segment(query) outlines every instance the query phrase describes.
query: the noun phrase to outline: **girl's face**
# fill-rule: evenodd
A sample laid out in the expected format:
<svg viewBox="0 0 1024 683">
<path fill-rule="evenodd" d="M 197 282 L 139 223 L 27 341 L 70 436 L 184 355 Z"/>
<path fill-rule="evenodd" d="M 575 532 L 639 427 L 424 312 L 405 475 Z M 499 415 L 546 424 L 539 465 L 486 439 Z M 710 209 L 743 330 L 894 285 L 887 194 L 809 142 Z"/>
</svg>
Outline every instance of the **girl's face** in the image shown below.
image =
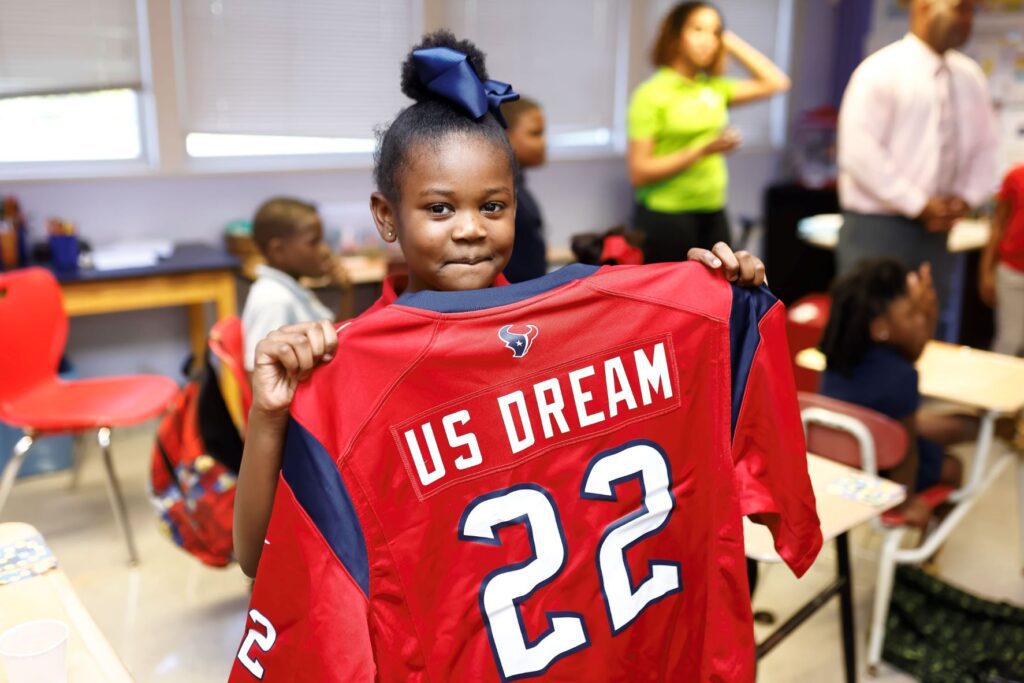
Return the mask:
<svg viewBox="0 0 1024 683">
<path fill-rule="evenodd" d="M 928 321 L 925 313 L 915 306 L 909 296 L 904 295 L 892 300 L 885 314 L 872 322 L 872 336 L 875 341 L 887 344 L 912 361 L 918 358 L 928 340 Z"/>
<path fill-rule="evenodd" d="M 706 70 L 711 68 L 719 57 L 721 49 L 721 41 L 722 25 L 720 17 L 717 11 L 709 7 L 702 7 L 692 12 L 683 27 L 679 44 L 681 58 L 699 70 Z"/>
<path fill-rule="evenodd" d="M 506 154 L 493 143 L 475 135 L 455 135 L 432 145 L 422 143 L 410 151 L 400 178 L 400 194 L 397 206 L 393 206 L 378 192 L 371 197 L 371 206 L 381 237 L 390 243 L 398 239 L 409 270 L 408 293 L 422 290 L 457 291 L 490 287 L 506 265 L 512 250 L 515 228 L 515 204 L 514 181 Z"/>
<path fill-rule="evenodd" d="M 508 134 L 509 140 L 519 164 L 523 168 L 537 167 L 544 164 L 546 156 L 545 123 L 544 116 L 540 109 L 534 108 L 521 114 L 517 121 Z"/>
</svg>

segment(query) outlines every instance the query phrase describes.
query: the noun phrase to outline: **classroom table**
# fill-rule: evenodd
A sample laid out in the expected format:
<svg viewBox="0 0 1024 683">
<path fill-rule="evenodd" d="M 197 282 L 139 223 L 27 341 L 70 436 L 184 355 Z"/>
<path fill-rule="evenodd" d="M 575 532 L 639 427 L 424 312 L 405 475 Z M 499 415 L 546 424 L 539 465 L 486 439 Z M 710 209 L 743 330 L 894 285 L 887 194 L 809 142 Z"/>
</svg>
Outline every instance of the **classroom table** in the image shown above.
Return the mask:
<svg viewBox="0 0 1024 683">
<path fill-rule="evenodd" d="M 835 540 L 837 555 L 837 576 L 830 585 L 814 596 L 791 617 L 756 647 L 758 660 L 776 647 L 798 627 L 828 603 L 835 595 L 839 597 L 846 682 L 856 682 L 856 654 L 851 572 L 848 545 L 848 531 L 879 516 L 887 510 L 900 504 L 906 495 L 903 487 L 892 482 L 813 454 L 808 454 L 808 472 L 815 495 L 818 515 L 824 543 Z M 767 527 L 752 522 L 744 518 L 745 553 L 748 558 L 764 563 L 778 563 L 782 561 L 776 552 L 771 534 Z M 878 498 L 865 499 L 842 493 L 854 482 L 872 491 Z"/>
<path fill-rule="evenodd" d="M 220 248 L 204 244 L 177 244 L 172 255 L 151 267 L 112 270 L 80 269 L 74 273 L 54 272 L 62 289 L 64 307 L 68 316 L 79 316 L 176 306 L 187 306 L 190 344 L 195 357 L 201 359 L 205 353 L 210 325 L 205 316 L 205 304 L 214 304 L 216 321 L 237 313 L 236 275 L 239 265 L 238 259 Z M 241 404 L 239 390 L 229 372 L 221 374 L 222 391 L 232 415 L 241 414 Z"/>
<path fill-rule="evenodd" d="M 54 567 L 35 575 L 0 586 L 0 632 L 25 621 L 36 619 L 56 619 L 67 623 L 70 632 L 67 647 L 68 683 L 130 683 L 133 679 L 81 602 L 67 577 L 59 567 Z M 39 536 L 37 530 L 30 525 L 22 523 L 2 523 L 0 527 L 0 555 L 6 546 Z M 0 665 L 0 681 L 7 680 Z"/>
</svg>

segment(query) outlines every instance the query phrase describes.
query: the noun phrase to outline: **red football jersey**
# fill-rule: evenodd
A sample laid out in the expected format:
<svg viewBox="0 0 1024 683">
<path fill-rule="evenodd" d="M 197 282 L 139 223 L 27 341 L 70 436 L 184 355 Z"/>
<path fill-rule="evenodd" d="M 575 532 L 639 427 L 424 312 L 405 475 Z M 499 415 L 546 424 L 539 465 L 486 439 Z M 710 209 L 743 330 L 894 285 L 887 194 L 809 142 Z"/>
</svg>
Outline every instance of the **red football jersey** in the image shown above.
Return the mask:
<svg viewBox="0 0 1024 683">
<path fill-rule="evenodd" d="M 293 405 L 280 483 L 232 681 L 450 681 L 545 680 L 570 681 L 753 681 L 754 643 L 740 516 L 754 513 L 772 529 L 777 549 L 796 574 L 803 574 L 818 553 L 821 541 L 785 336 L 783 307 L 764 289 L 738 289 L 696 263 L 596 269 L 578 264 L 526 283 L 469 292 L 418 292 L 341 328 L 338 355 L 300 388 Z"/>
</svg>

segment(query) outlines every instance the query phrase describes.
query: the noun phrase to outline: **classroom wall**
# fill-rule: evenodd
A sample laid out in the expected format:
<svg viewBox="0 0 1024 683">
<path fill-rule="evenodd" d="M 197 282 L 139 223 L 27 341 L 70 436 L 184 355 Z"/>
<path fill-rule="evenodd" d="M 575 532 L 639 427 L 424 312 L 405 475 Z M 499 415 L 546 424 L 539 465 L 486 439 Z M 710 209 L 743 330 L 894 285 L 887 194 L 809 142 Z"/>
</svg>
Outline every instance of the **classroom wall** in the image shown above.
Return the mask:
<svg viewBox="0 0 1024 683">
<path fill-rule="evenodd" d="M 274 194 L 292 194 L 320 203 L 366 202 L 373 187 L 369 168 L 347 170 L 9 182 L 0 183 L 0 190 L 17 194 L 32 223 L 37 226 L 50 215 L 76 221 L 83 235 L 97 244 L 128 238 L 168 237 L 178 241 L 218 242 L 224 225 L 230 220 L 248 217 L 261 201 Z M 188 350 L 185 310 L 168 309 L 72 319 L 67 353 L 83 377 L 123 372 L 156 372 L 175 376 Z M 543 209 L 551 245 L 567 245 L 572 233 L 602 229 L 627 221 L 631 210 L 631 194 L 622 157 L 556 161 L 530 173 L 528 180 Z M 800 110 L 828 102 L 831 94 L 835 25 L 835 4 L 818 0 L 797 0 L 790 73 L 795 86 L 790 98 L 791 117 Z M 759 218 L 764 187 L 775 180 L 783 154 L 781 150 L 741 150 L 730 158 L 730 213 L 735 223 L 742 217 Z"/>
<path fill-rule="evenodd" d="M 125 238 L 168 237 L 178 241 L 218 242 L 226 222 L 249 216 L 260 202 L 272 194 L 294 194 L 319 203 L 366 202 L 373 186 L 368 169 L 327 172 L 307 172 L 3 183 L 4 191 L 15 192 L 34 227 L 51 215 L 76 221 L 84 237 L 97 245 Z M 174 375 L 188 351 L 185 310 L 161 310 L 76 318 L 71 320 L 68 355 L 84 377 L 120 372 L 155 372 Z M 572 233 L 603 229 L 628 220 L 631 207 L 631 194 L 622 157 L 552 163 L 531 173 L 528 181 L 543 207 L 551 244 L 567 246 Z M 759 215 L 761 189 L 773 179 L 779 153 L 769 150 L 740 152 L 731 159 L 731 211 L 735 217 Z"/>
</svg>

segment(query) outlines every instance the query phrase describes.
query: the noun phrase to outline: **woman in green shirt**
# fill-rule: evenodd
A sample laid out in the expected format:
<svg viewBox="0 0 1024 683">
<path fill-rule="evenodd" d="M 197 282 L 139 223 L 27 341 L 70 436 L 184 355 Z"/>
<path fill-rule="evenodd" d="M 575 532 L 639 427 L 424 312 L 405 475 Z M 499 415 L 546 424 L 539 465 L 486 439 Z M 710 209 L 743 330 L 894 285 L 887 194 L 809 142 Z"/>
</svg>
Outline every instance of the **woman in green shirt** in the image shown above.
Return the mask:
<svg viewBox="0 0 1024 683">
<path fill-rule="evenodd" d="M 690 247 L 710 248 L 718 241 L 729 243 L 729 229 L 725 212 L 727 177 L 724 155 L 737 149 L 741 142 L 738 131 L 728 126 L 728 107 L 769 97 L 790 88 L 790 80 L 774 63 L 743 40 L 724 29 L 720 13 L 707 2 L 682 2 L 675 6 L 663 20 L 651 57 L 658 71 L 636 89 L 631 100 L 628 115 L 628 168 L 637 203 L 634 227 L 646 233 L 645 263 L 684 260 Z M 749 70 L 749 79 L 740 80 L 722 77 L 727 54 Z"/>
</svg>

